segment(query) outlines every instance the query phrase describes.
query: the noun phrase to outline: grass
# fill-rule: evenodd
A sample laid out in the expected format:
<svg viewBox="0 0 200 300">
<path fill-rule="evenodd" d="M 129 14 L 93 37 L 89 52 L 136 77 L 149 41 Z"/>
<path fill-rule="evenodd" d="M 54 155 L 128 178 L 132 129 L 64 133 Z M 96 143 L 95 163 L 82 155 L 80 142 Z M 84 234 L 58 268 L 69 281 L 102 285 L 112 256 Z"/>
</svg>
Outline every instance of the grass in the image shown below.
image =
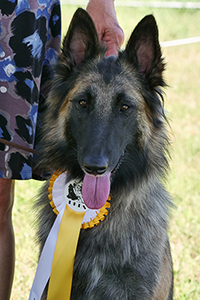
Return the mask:
<svg viewBox="0 0 200 300">
<path fill-rule="evenodd" d="M 163 51 L 167 64 L 166 77 L 169 87 L 166 91 L 165 107 L 171 122 L 172 154 L 171 171 L 169 175 L 168 188 L 174 198 L 177 208 L 174 212 L 169 233 L 174 263 L 175 289 L 175 300 L 196 300 L 200 299 L 200 181 L 200 128 L 199 81 L 200 75 L 199 44 L 192 44 L 181 46 L 164 48 Z M 16 191 L 13 215 L 16 240 L 16 267 L 15 276 L 11 300 L 22 300 L 27 299 L 37 265 L 38 247 L 34 240 L 35 230 L 34 225 L 34 215 L 31 210 L 34 195 L 36 195 L 39 188 L 42 184 L 33 180 L 25 182 L 20 181 L 16 182 Z M 126 41 L 137 22 L 146 14 L 153 13 L 157 20 L 160 33 L 160 41 L 165 41 L 182 38 L 193 37 L 199 35 L 199 30 L 200 10 L 182 10 L 142 8 L 125 8 L 117 7 L 117 11 L 119 22 L 125 33 Z M 63 33 L 65 33 L 69 22 L 77 6 L 71 6 L 63 5 Z"/>
<path fill-rule="evenodd" d="M 197 81 L 195 80 L 200 72 L 200 64 L 197 59 L 198 55 L 198 44 L 181 47 L 176 49 L 176 56 L 173 53 L 175 49 L 169 48 L 164 50 L 165 54 L 169 59 L 167 75 L 172 85 L 168 92 L 167 102 L 168 101 L 167 107 L 172 123 L 173 136 L 171 173 L 169 179 L 169 188 L 175 200 L 177 207 L 172 222 L 170 232 L 171 244 L 174 263 L 175 286 L 176 292 L 176 299 L 190 299 L 195 300 L 200 299 L 200 253 L 199 249 L 200 243 L 200 222 L 199 218 L 200 204 L 200 128 L 199 113 L 200 115 L 199 99 L 197 89 Z M 184 60 L 184 65 L 179 63 Z"/>
</svg>

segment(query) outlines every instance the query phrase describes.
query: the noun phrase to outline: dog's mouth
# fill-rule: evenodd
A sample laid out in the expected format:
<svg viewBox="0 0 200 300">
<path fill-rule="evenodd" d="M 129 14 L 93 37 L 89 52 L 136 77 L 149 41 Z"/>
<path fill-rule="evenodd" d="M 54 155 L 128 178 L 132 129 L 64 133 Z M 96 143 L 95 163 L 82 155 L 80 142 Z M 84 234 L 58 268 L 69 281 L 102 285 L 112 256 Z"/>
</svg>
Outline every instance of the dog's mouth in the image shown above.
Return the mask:
<svg viewBox="0 0 200 300">
<path fill-rule="evenodd" d="M 119 168 L 122 162 L 123 157 L 125 153 L 125 148 L 124 150 L 118 161 L 117 165 L 115 167 L 112 171 L 111 174 L 114 174 Z"/>
<path fill-rule="evenodd" d="M 124 151 L 117 164 L 113 170 L 112 171 L 112 172 L 105 173 L 105 175 L 98 176 L 92 175 L 85 173 L 84 180 L 83 179 L 82 193 L 83 199 L 87 207 L 91 209 L 99 209 L 104 206 L 104 205 L 108 198 L 110 193 L 111 179 L 111 175 L 115 173 L 118 169 L 120 167 L 122 160 L 123 155 L 124 157 Z"/>
</svg>

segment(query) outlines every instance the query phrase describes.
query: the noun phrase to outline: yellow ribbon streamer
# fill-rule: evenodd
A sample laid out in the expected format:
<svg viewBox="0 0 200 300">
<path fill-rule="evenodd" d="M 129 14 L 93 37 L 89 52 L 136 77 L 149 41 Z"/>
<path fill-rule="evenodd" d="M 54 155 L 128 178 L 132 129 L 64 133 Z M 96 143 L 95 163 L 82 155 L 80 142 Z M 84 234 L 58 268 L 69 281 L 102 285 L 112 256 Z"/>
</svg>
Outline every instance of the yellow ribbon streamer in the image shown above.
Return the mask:
<svg viewBox="0 0 200 300">
<path fill-rule="evenodd" d="M 81 225 L 85 212 L 76 212 L 71 209 L 67 204 L 61 221 L 53 260 L 50 278 L 48 291 L 47 300 L 70 300 L 73 271 L 74 260 L 76 252 L 77 244 L 80 232 Z"/>
<path fill-rule="evenodd" d="M 81 228 L 85 229 L 94 227 L 94 226 L 99 224 L 105 217 L 108 213 L 107 207 L 108 209 L 110 207 L 110 203 L 107 201 L 103 207 L 98 211 L 96 213 L 96 217 L 88 222 L 82 223 L 86 211 L 80 212 L 73 210 L 66 203 L 66 205 L 61 221 L 56 244 L 52 265 L 47 296 L 47 300 L 70 300 L 71 292 L 71 288 L 73 276 L 73 270 L 74 262 L 80 231 Z M 63 173 L 56 171 L 52 176 L 49 183 L 48 193 L 49 200 L 54 212 L 58 215 L 59 211 L 55 203 L 54 204 L 53 194 L 54 184 L 56 184 L 59 177 Z M 63 185 L 59 183 L 56 189 L 55 194 L 60 195 L 58 188 L 64 189 Z M 63 195 L 63 189 L 60 194 Z M 108 199 L 110 201 L 110 195 Z M 63 178 L 61 178 L 62 183 Z"/>
</svg>

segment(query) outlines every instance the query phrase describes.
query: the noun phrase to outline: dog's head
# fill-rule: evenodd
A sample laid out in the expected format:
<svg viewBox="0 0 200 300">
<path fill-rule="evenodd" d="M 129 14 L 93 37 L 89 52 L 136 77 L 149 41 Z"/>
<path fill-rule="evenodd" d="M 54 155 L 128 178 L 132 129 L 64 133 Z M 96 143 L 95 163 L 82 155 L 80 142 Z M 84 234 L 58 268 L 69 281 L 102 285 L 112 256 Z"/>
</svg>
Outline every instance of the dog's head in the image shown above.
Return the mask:
<svg viewBox="0 0 200 300">
<path fill-rule="evenodd" d="M 120 176 L 120 181 L 125 185 L 131 180 L 135 182 L 145 174 L 163 164 L 164 130 L 164 114 L 161 102 L 162 95 L 161 89 L 164 85 L 162 74 L 164 67 L 158 40 L 158 29 L 153 15 L 147 16 L 135 27 L 124 51 L 119 52 L 119 57 L 105 57 L 105 49 L 100 45 L 97 33 L 92 20 L 86 11 L 78 9 L 73 18 L 63 44 L 62 52 L 57 65 L 52 89 L 48 100 L 49 108 L 47 112 L 44 150 L 45 156 L 43 160 L 46 165 L 53 169 L 67 170 L 74 177 L 84 177 L 82 194 L 87 205 L 92 208 L 100 208 L 106 200 L 110 190 L 110 175 L 114 179 Z"/>
</svg>

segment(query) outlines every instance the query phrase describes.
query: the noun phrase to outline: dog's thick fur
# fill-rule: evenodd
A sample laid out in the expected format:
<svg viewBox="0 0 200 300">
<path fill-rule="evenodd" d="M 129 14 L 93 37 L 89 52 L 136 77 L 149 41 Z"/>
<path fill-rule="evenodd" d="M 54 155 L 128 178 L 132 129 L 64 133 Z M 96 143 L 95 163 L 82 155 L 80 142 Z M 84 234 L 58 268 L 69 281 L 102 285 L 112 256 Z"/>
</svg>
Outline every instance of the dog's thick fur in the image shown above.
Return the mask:
<svg viewBox="0 0 200 300">
<path fill-rule="evenodd" d="M 173 300 L 173 273 L 169 242 L 167 232 L 171 200 L 163 185 L 163 181 L 168 167 L 167 158 L 168 139 L 166 133 L 166 119 L 163 107 L 162 89 L 165 85 L 163 78 L 164 65 L 158 40 L 157 26 L 153 16 L 147 16 L 137 25 L 130 38 L 124 51 L 119 52 L 118 58 L 105 56 L 105 49 L 100 45 L 95 27 L 89 15 L 83 9 L 77 9 L 63 43 L 63 48 L 55 72 L 52 88 L 48 98 L 48 107 L 45 119 L 43 145 L 41 153 L 41 165 L 49 171 L 67 171 L 69 177 L 82 179 L 88 170 L 85 166 L 85 159 L 91 168 L 89 172 L 96 176 L 99 170 L 106 173 L 111 172 L 111 206 L 105 220 L 93 228 L 81 231 L 75 260 L 71 300 Z M 41 206 L 40 218 L 39 238 L 42 248 L 56 216 L 50 207 L 47 195 L 48 191 L 46 185 L 37 203 Z"/>
</svg>

